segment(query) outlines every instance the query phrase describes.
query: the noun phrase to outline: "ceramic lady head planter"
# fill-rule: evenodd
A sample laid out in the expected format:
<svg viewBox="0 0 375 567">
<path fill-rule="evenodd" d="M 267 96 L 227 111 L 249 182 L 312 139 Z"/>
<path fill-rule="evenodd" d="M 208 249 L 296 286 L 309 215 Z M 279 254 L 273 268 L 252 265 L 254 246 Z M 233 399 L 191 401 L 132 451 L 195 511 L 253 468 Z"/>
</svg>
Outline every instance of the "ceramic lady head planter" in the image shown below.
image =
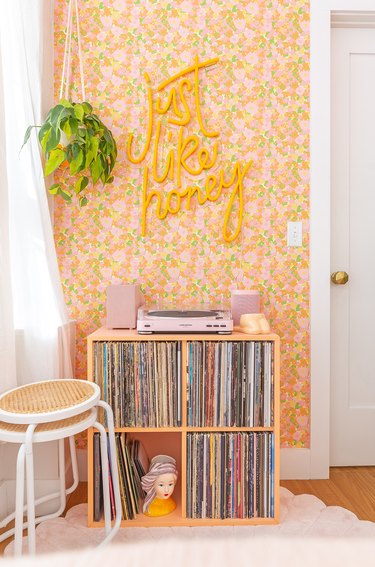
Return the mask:
<svg viewBox="0 0 375 567">
<path fill-rule="evenodd" d="M 171 497 L 176 483 L 178 474 L 175 459 L 166 455 L 157 455 L 151 461 L 148 473 L 142 477 L 141 481 L 143 489 L 146 493 L 143 509 L 144 514 L 151 516 L 160 516 L 168 514 L 176 508 L 176 503 Z"/>
</svg>

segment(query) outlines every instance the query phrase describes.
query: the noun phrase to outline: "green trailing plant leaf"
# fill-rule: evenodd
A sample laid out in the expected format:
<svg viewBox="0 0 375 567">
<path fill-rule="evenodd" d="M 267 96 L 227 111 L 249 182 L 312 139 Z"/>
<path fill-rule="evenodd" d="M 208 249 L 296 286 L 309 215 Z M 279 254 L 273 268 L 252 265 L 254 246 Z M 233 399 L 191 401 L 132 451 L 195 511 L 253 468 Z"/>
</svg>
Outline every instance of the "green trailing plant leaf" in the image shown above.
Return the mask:
<svg viewBox="0 0 375 567">
<path fill-rule="evenodd" d="M 83 101 L 82 106 L 86 114 L 90 114 L 92 112 L 93 108 L 88 102 L 84 102 Z"/>
<path fill-rule="evenodd" d="M 104 155 L 108 155 L 109 153 L 108 148 L 108 144 L 103 140 L 101 140 L 99 144 L 99 148 L 100 152 Z"/>
<path fill-rule="evenodd" d="M 72 201 L 72 196 L 70 192 L 62 188 L 60 188 L 58 192 L 58 193 L 66 202 L 71 203 Z"/>
<path fill-rule="evenodd" d="M 60 184 L 56 183 L 49 187 L 48 191 L 52 194 L 54 195 L 58 194 L 58 193 L 61 189 L 61 188 Z"/>
<path fill-rule="evenodd" d="M 75 115 L 79 121 L 83 121 L 82 120 L 84 116 L 84 110 L 82 104 L 75 104 L 74 107 L 74 111 Z"/>
<path fill-rule="evenodd" d="M 59 145 L 61 137 L 61 131 L 59 130 L 55 130 L 51 127 L 47 134 L 46 139 L 45 151 L 46 155 L 47 153 L 52 151 Z"/>
<path fill-rule="evenodd" d="M 73 108 L 73 104 L 69 101 L 65 99 L 61 99 L 59 102 L 59 104 L 67 108 Z"/>
<path fill-rule="evenodd" d="M 70 127 L 69 117 L 65 117 L 62 121 L 61 119 L 60 127 L 68 139 L 71 137 L 72 133 L 71 126 Z"/>
<path fill-rule="evenodd" d="M 45 176 L 47 176 L 54 172 L 61 164 L 65 159 L 66 157 L 66 153 L 62 150 L 60 148 L 56 148 L 50 152 L 49 157 L 46 162 L 45 165 L 44 172 Z"/>
<path fill-rule="evenodd" d="M 61 104 L 59 104 L 52 110 L 51 115 L 49 121 L 55 132 L 59 132 L 58 131 L 60 127 L 60 123 L 62 116 L 63 113 L 65 109 Z"/>
<path fill-rule="evenodd" d="M 84 153 L 82 149 L 80 148 L 79 144 L 74 144 L 72 150 L 73 158 L 70 162 L 70 173 L 73 175 L 79 172 L 80 168 L 84 161 Z"/>
<path fill-rule="evenodd" d="M 27 142 L 29 140 L 32 129 L 38 127 L 36 126 L 29 126 L 26 131 L 22 147 L 21 146 L 21 151 L 23 147 Z"/>
<path fill-rule="evenodd" d="M 109 156 L 109 170 L 111 173 L 113 169 L 116 161 L 116 154 L 115 156 L 112 152 Z"/>
<path fill-rule="evenodd" d="M 92 163 L 90 167 L 92 179 L 93 184 L 96 185 L 95 184 L 98 180 L 100 177 L 102 172 L 102 168 L 101 164 L 100 155 L 98 155 Z"/>
<path fill-rule="evenodd" d="M 38 134 L 38 138 L 44 154 L 46 153 L 46 145 L 50 135 L 52 128 L 51 126 L 47 121 L 41 128 Z"/>
<path fill-rule="evenodd" d="M 69 119 L 69 124 L 71 129 L 72 135 L 76 135 L 78 132 L 79 123 L 75 117 L 76 116 L 70 116 Z"/>
<path fill-rule="evenodd" d="M 88 200 L 85 193 L 89 190 L 90 185 L 96 184 L 99 179 L 105 184 L 113 182 L 112 171 L 115 165 L 117 156 L 117 148 L 116 143 L 111 132 L 94 112 L 91 104 L 87 102 L 76 103 L 62 99 L 48 112 L 45 122 L 40 126 L 31 125 L 26 129 L 23 145 L 29 141 L 31 132 L 34 127 L 39 129 L 38 138 L 45 161 L 44 172 L 46 176 L 54 172 L 63 164 L 64 167 L 69 166 L 70 177 L 65 175 L 61 177 L 58 183 L 54 183 L 49 189 L 51 194 L 60 196 L 67 202 L 71 202 L 73 194 L 77 195 L 80 206 L 86 205 Z"/>
<path fill-rule="evenodd" d="M 115 144 L 114 140 L 110 131 L 105 131 L 103 135 L 107 143 L 108 153 L 110 154 L 113 150 L 115 146 Z"/>
<path fill-rule="evenodd" d="M 77 195 L 87 187 L 89 181 L 87 177 L 85 176 L 83 176 L 76 181 L 74 189 Z"/>
<path fill-rule="evenodd" d="M 81 207 L 85 206 L 88 202 L 87 198 L 84 196 L 80 197 L 79 198 L 79 204 Z"/>
<path fill-rule="evenodd" d="M 89 167 L 92 162 L 92 161 L 96 159 L 99 147 L 99 140 L 95 137 L 93 137 L 89 140 L 88 145 L 89 149 L 87 153 L 86 154 L 86 158 L 85 167 Z"/>
<path fill-rule="evenodd" d="M 109 175 L 109 168 L 107 160 L 106 160 L 102 154 L 101 153 L 100 157 L 102 169 L 102 172 L 100 177 L 104 185 L 107 181 L 107 179 Z"/>
</svg>

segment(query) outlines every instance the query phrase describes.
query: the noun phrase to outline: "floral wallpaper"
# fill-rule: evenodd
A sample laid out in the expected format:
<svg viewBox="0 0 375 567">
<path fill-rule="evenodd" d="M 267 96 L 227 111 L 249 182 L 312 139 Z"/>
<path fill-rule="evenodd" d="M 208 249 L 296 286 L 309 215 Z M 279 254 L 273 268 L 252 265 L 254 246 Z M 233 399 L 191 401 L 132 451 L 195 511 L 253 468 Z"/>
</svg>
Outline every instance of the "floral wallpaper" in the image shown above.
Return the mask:
<svg viewBox="0 0 375 567">
<path fill-rule="evenodd" d="M 86 98 L 113 133 L 118 143 L 118 158 L 113 185 L 92 188 L 86 208 L 55 200 L 55 237 L 64 291 L 71 317 L 77 320 L 77 378 L 86 376 L 86 336 L 105 322 L 105 288 L 110 283 L 141 283 L 148 302 L 190 305 L 212 305 L 229 302 L 231 288 L 259 289 L 263 308 L 273 330 L 281 336 L 281 434 L 283 447 L 309 447 L 309 365 L 309 4 L 306 0 L 80 0 L 79 5 Z M 129 133 L 133 133 L 134 154 L 139 156 L 146 143 L 148 118 L 147 89 L 150 84 L 155 98 L 158 85 L 192 65 L 197 57 L 200 62 L 218 58 L 217 63 L 199 71 L 199 93 L 203 120 L 207 128 L 219 134 L 214 138 L 204 137 L 195 114 L 185 127 L 186 135 L 196 136 L 200 145 L 212 153 L 217 141 L 217 164 L 194 178 L 194 184 L 203 186 L 208 175 L 222 171 L 229 178 L 235 163 L 251 164 L 243 180 L 243 215 L 241 229 L 237 237 L 228 243 L 223 237 L 223 224 L 230 194 L 227 188 L 216 202 L 197 203 L 197 195 L 192 196 L 189 209 L 182 198 L 179 212 L 158 219 L 153 201 L 147 210 L 146 229 L 142 237 L 142 185 L 145 166 L 152 168 L 152 149 L 138 165 L 130 162 L 126 150 Z M 67 8 L 67 0 L 55 0 L 55 92 L 58 97 L 62 68 Z M 303 222 L 303 247 L 290 248 L 286 244 L 287 221 Z M 171 134 L 159 143 L 158 164 L 162 172 L 169 149 L 177 144 L 178 126 L 168 124 Z M 80 82 L 76 44 L 73 40 L 71 100 L 80 100 Z M 167 193 L 174 183 L 167 179 L 165 184 L 150 183 L 150 188 Z M 234 232 L 239 213 L 235 203 L 229 229 Z M 189 174 L 183 171 L 183 186 L 191 182 Z M 166 131 L 168 113 L 160 119 Z M 166 95 L 160 93 L 164 105 Z"/>
</svg>

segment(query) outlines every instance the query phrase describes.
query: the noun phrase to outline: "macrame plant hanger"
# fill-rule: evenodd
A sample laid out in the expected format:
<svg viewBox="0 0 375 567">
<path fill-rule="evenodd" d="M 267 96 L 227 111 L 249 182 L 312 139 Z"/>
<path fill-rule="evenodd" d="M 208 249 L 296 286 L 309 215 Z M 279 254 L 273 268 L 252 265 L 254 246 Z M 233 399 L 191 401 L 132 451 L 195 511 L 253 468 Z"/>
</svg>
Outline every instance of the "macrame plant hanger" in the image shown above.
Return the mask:
<svg viewBox="0 0 375 567">
<path fill-rule="evenodd" d="M 57 183 L 52 186 L 52 193 L 62 195 L 67 202 L 72 202 L 72 196 L 76 193 L 81 207 L 87 204 L 87 198 L 84 192 L 90 181 L 93 187 L 99 180 L 104 184 L 111 184 L 114 178 L 112 172 L 117 156 L 117 146 L 111 132 L 93 111 L 92 107 L 85 99 L 85 89 L 78 4 L 78 0 L 67 0 L 67 15 L 66 32 L 60 91 L 60 101 L 65 99 L 69 104 L 62 102 L 58 113 L 52 117 L 57 121 L 60 135 L 58 144 L 64 149 L 51 156 L 55 160 L 51 164 L 51 174 L 61 163 L 69 165 L 70 176 L 64 177 L 64 182 L 67 189 L 64 189 Z M 76 29 L 76 37 L 79 67 L 81 93 L 77 95 L 78 100 L 72 101 L 71 84 L 71 71 L 73 35 L 74 18 Z M 61 107 L 67 107 L 67 112 Z"/>
<path fill-rule="evenodd" d="M 71 65 L 72 39 L 73 17 L 73 6 L 74 4 L 77 38 L 78 54 L 81 88 L 81 102 L 85 102 L 85 88 L 83 70 L 83 66 L 81 44 L 80 27 L 78 5 L 78 0 L 69 0 L 68 9 L 66 29 L 66 34 L 64 50 L 63 66 L 59 96 L 60 100 L 64 98 L 69 101 L 70 88 L 69 90 L 70 83 Z"/>
</svg>

